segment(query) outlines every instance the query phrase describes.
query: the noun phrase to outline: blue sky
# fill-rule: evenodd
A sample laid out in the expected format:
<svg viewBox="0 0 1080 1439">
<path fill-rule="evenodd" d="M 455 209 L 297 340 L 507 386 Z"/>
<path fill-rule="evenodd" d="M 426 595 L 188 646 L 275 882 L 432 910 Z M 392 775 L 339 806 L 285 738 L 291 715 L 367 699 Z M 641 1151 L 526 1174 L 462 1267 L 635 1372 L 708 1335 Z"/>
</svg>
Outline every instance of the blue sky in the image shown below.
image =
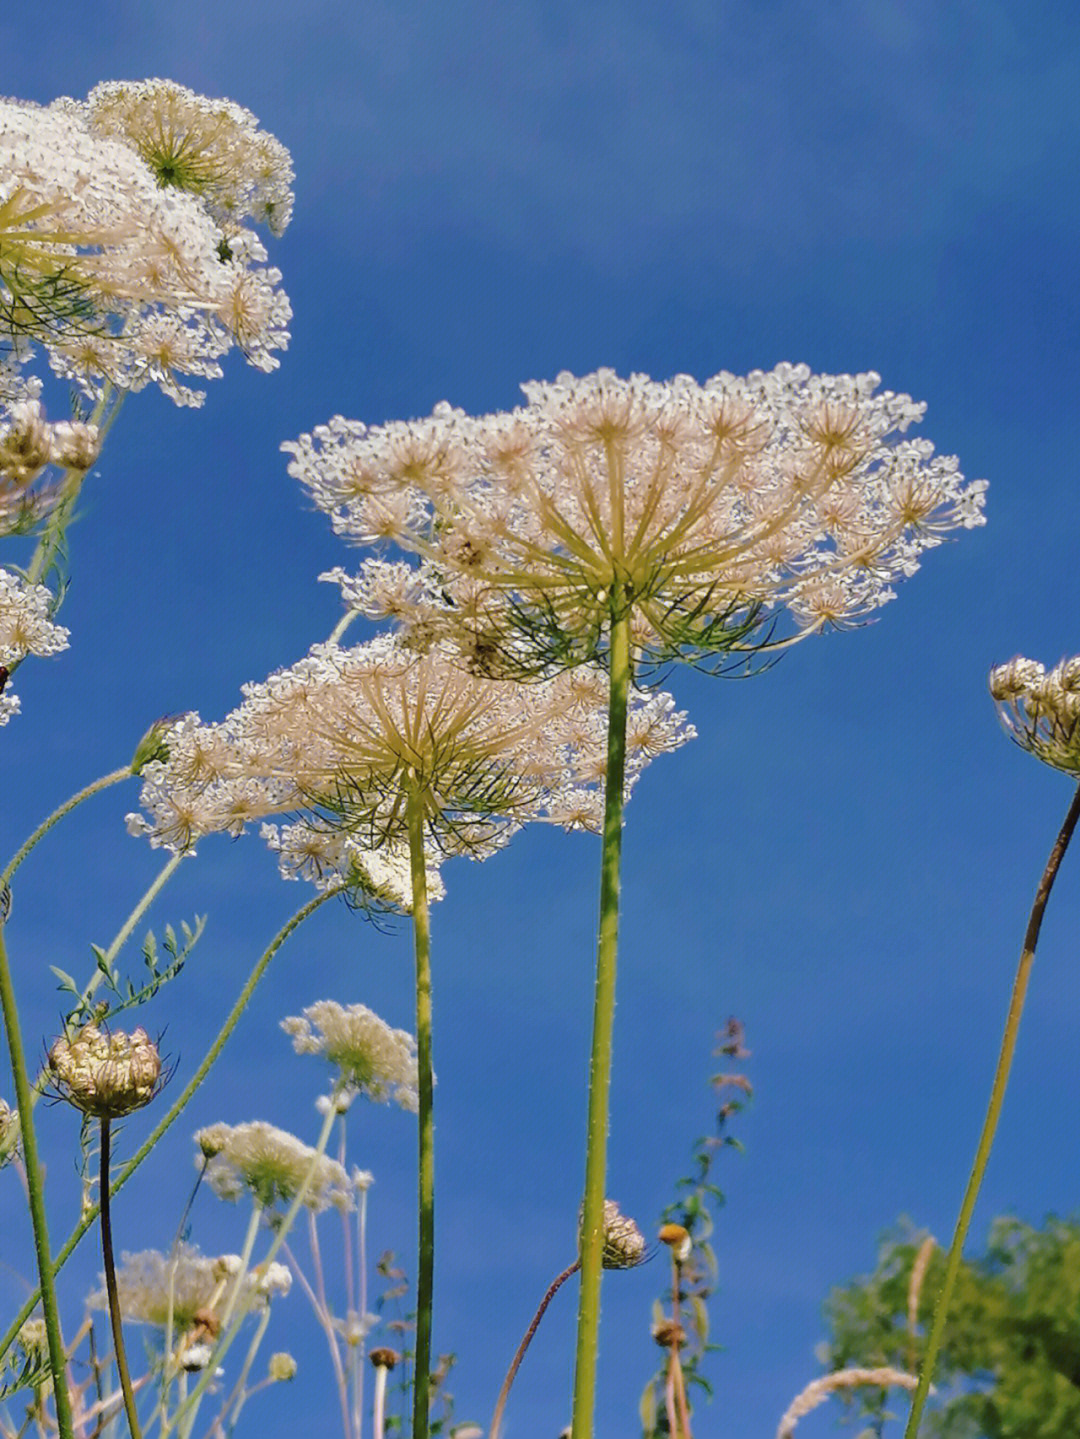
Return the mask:
<svg viewBox="0 0 1080 1439">
<path fill-rule="evenodd" d="M 873 626 L 800 644 L 766 675 L 739 683 L 679 671 L 667 679 L 700 738 L 648 770 L 628 812 L 609 1192 L 649 1228 L 710 1119 L 711 1039 L 731 1013 L 746 1022 L 756 1100 L 736 1129 L 748 1152 L 721 1160 L 713 1404 L 698 1415 L 698 1436 L 766 1436 L 816 1365 L 827 1288 L 873 1266 L 877 1234 L 903 1212 L 947 1242 L 981 1118 L 1027 911 L 1070 786 L 1007 743 L 985 690 L 987 668 L 1019 652 L 1049 663 L 1080 650 L 1077 301 L 1080 15 L 1072 5 L 1006 0 L 712 3 L 312 3 L 300 18 L 281 2 L 42 4 L 0 11 L 1 89 L 42 103 L 110 79 L 162 76 L 245 105 L 293 151 L 296 219 L 272 252 L 295 310 L 292 345 L 271 377 L 232 364 L 196 413 L 146 392 L 124 407 L 72 533 L 71 652 L 19 671 L 23 714 L 5 730 L 0 845 L 4 853 L 74 788 L 125 761 L 156 716 L 193 708 L 214 719 L 236 704 L 240 684 L 297 659 L 337 621 L 337 592 L 315 576 L 351 559 L 288 477 L 279 444 L 339 413 L 370 423 L 428 413 L 441 398 L 479 413 L 514 405 L 519 382 L 597 367 L 706 377 L 800 360 L 823 372 L 870 370 L 929 406 L 920 431 L 989 486 L 988 525 L 934 551 Z M 448 898 L 434 911 L 439 1237 L 435 1347 L 457 1351 L 457 1415 L 486 1424 L 507 1360 L 546 1284 L 571 1257 L 581 1177 L 598 843 L 535 828 L 485 865 L 448 865 Z M 394 1024 L 412 1028 L 410 933 L 378 933 L 342 908 L 325 907 L 282 952 L 210 1082 L 117 1205 L 122 1247 L 168 1247 L 192 1176 L 192 1129 L 263 1117 L 313 1139 L 319 1073 L 292 1053 L 276 1021 L 321 997 L 368 1004 Z M 1080 1182 L 1076 856 L 1069 856 L 1052 900 L 997 1146 L 974 1224 L 979 1239 L 994 1215 L 1075 1211 Z M 135 786 L 87 805 L 21 871 L 9 936 L 31 1049 L 49 1041 L 61 1010 L 47 964 L 88 974 L 90 942 L 107 943 L 161 862 L 122 828 Z M 206 912 L 209 926 L 186 971 L 148 1013 L 186 1077 L 273 931 L 305 899 L 255 838 L 205 843 L 154 908 L 155 927 Z M 638 1395 L 655 1362 L 647 1324 L 664 1272 L 659 1261 L 605 1283 L 598 1435 L 633 1434 Z M 371 1250 L 412 1247 L 413 1126 L 404 1114 L 356 1112 L 351 1157 L 373 1172 Z M 294 1289 L 269 1342 L 301 1359 L 301 1378 L 245 1413 L 268 1439 L 338 1423 L 324 1347 Z M 506 1439 L 552 1439 L 566 1421 L 574 1302 L 559 1296 L 514 1388 Z M 77 1205 L 71 1114 L 41 1110 L 55 1230 L 64 1234 Z M 4 1309 L 30 1265 L 14 1183 L 0 1189 Z M 191 1235 L 206 1251 L 239 1246 L 244 1216 L 201 1195 Z M 87 1243 L 65 1274 L 70 1320 L 99 1267 Z M 803 1421 L 800 1436 L 833 1432 L 826 1409 Z M 121 1142 L 134 1146 L 151 1118 L 134 1117 Z"/>
</svg>

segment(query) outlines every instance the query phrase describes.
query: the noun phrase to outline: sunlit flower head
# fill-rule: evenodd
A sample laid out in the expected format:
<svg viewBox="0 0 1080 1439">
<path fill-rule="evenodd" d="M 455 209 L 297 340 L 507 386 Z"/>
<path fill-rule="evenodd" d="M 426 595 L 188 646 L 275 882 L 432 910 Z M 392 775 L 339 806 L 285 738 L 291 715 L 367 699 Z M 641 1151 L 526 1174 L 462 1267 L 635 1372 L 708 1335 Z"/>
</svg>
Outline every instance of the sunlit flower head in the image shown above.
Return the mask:
<svg viewBox="0 0 1080 1439">
<path fill-rule="evenodd" d="M 637 659 L 692 658 L 755 647 L 787 615 L 785 639 L 858 621 L 893 597 L 892 583 L 917 570 L 920 555 L 954 528 L 981 525 L 984 483 L 965 484 L 952 457 L 935 457 L 929 441 L 900 438 L 925 409 L 907 396 L 877 391 L 878 375 L 813 376 L 806 366 L 783 365 L 741 378 L 723 372 L 703 385 L 684 375 L 662 384 L 638 374 L 625 381 L 608 370 L 522 386 L 528 403 L 513 412 L 473 418 L 443 403 L 430 418 L 370 428 L 338 417 L 283 448 L 293 456 L 289 468 L 344 538 L 365 545 L 392 545 L 423 562 L 410 579 L 397 564 L 371 561 L 351 583 L 358 609 L 452 632 L 477 662 L 512 671 L 524 658 L 507 639 L 526 640 L 543 663 L 569 663 L 604 655 L 612 614 L 628 614 Z"/>
<path fill-rule="evenodd" d="M 319 645 L 301 662 L 245 689 L 245 702 L 219 725 L 206 727 L 188 715 L 164 738 L 169 758 L 144 765 L 142 803 L 147 816 L 129 815 L 129 829 L 178 852 L 214 829 L 238 833 L 248 820 L 291 811 L 302 811 L 299 827 L 268 828 L 267 836 L 287 864 L 319 882 L 366 865 L 369 877 L 387 893 L 406 892 L 407 796 L 419 797 L 432 862 L 459 852 L 482 858 L 498 849 L 521 822 L 541 818 L 572 828 L 598 828 L 606 739 L 605 686 L 602 675 L 585 668 L 525 686 L 468 673 L 452 648 L 436 643 L 421 655 L 385 636 L 352 649 Z M 666 694 L 633 693 L 628 730 L 627 786 L 631 786 L 651 758 L 686 741 L 694 732 Z M 379 876 L 365 855 L 384 851 L 398 869 Z"/>
<path fill-rule="evenodd" d="M 8 687 L 9 671 L 27 655 L 52 656 L 68 648 L 69 631 L 51 619 L 56 603 L 55 598 L 45 586 L 28 583 L 19 575 L 0 567 L 0 727 L 19 711 L 19 700 Z"/>
<path fill-rule="evenodd" d="M 318 1213 L 332 1206 L 343 1211 L 355 1207 L 354 1189 L 343 1166 L 309 1146 L 290 1133 L 265 1122 L 257 1121 L 231 1126 L 219 1123 L 196 1132 L 195 1139 L 201 1153 L 196 1161 L 201 1169 L 205 1164 L 205 1178 L 219 1198 L 235 1201 L 248 1192 L 262 1208 L 270 1210 L 290 1204 L 306 1183 L 303 1205 Z"/>
<path fill-rule="evenodd" d="M 394 1102 L 415 1113 L 418 1107 L 416 1041 L 408 1032 L 391 1027 L 363 1004 L 343 1005 L 324 999 L 304 1009 L 302 1017 L 287 1017 L 280 1026 L 290 1036 L 296 1053 L 323 1055 L 338 1072 L 339 1081 L 346 1091 L 362 1095 L 376 1102 Z"/>
<path fill-rule="evenodd" d="M 84 472 L 95 462 L 100 446 L 99 428 L 85 423 L 68 421 L 49 423 L 39 399 L 26 399 L 5 407 L 0 403 L 0 535 L 28 532 L 50 513 L 60 498 L 59 485 L 45 486 L 35 484 L 50 466 Z"/>
<path fill-rule="evenodd" d="M 1080 775 L 1080 655 L 1062 660 L 1048 673 L 1039 662 L 1019 657 L 991 670 L 989 688 L 1005 728 L 1019 745 L 1049 765 L 1068 774 Z"/>
<path fill-rule="evenodd" d="M 88 105 L 64 98 L 45 108 L 0 99 L 0 336 L 16 366 L 27 363 L 36 344 L 45 347 L 53 370 L 98 400 L 105 384 L 133 391 L 155 382 L 178 403 L 199 403 L 202 395 L 181 383 L 179 376 L 216 377 L 222 357 L 234 344 L 264 370 L 277 363 L 271 352 L 287 343 L 288 302 L 277 287 L 281 275 L 260 265 L 266 254 L 252 232 L 237 230 L 226 244 L 220 221 L 199 194 L 182 188 L 165 188 L 120 129 L 99 133 Z M 251 177 L 239 177 L 240 192 L 253 194 Z"/>
<path fill-rule="evenodd" d="M 265 223 L 274 235 L 282 235 L 292 214 L 293 196 L 290 186 L 294 177 L 289 152 L 272 134 L 258 128 L 258 121 L 249 111 L 227 99 L 212 100 L 170 80 L 155 79 L 138 82 L 109 82 L 97 85 L 86 98 L 85 111 L 90 128 L 96 133 L 121 139 L 135 149 L 163 188 L 175 188 L 197 195 L 224 230 L 233 230 L 246 218 Z"/>
</svg>

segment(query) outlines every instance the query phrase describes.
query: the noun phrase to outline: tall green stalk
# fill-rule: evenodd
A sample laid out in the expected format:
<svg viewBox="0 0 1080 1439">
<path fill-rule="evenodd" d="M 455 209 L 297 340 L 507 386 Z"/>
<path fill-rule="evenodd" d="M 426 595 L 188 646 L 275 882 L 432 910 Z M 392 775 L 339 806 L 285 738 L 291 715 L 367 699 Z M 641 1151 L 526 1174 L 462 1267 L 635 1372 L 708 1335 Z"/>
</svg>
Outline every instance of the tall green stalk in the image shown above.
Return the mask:
<svg viewBox="0 0 1080 1439">
<path fill-rule="evenodd" d="M 0 924 L 0 1002 L 7 1039 L 19 1118 L 24 1166 L 39 1278 L 40 1294 L 47 1337 L 59 1439 L 74 1439 L 73 1418 L 66 1382 L 66 1360 L 56 1296 L 53 1262 L 51 1256 L 42 1177 L 32 1113 L 32 1091 L 26 1068 L 17 1006 L 3 933 Z"/>
<path fill-rule="evenodd" d="M 429 909 L 424 844 L 423 800 L 415 777 L 409 777 L 407 797 L 416 974 L 416 1027 L 418 1082 L 419 1175 L 417 1299 L 412 1439 L 428 1439 L 429 1419 L 434 1259 L 434 1153 L 432 1037 L 432 1000 Z"/>
<path fill-rule="evenodd" d="M 573 1439 L 591 1439 L 594 1415 L 603 1248 L 604 1204 L 615 993 L 628 696 L 632 678 L 629 641 L 629 617 L 619 585 L 612 589 L 608 742 L 598 944 L 589 1089 L 585 1190 L 580 1242 L 581 1266 L 572 1429 Z"/>
<path fill-rule="evenodd" d="M 1014 981 L 1010 1004 L 987 1112 L 947 1258 L 945 1275 L 937 1298 L 925 1356 L 903 1439 L 915 1439 L 943 1338 L 945 1321 L 962 1258 L 963 1247 L 992 1147 L 1006 1089 L 1044 911 L 1060 865 L 1080 816 L 1080 790 L 1078 786 L 1049 857 L 1038 887 L 1026 930 L 1022 951 Z"/>
</svg>

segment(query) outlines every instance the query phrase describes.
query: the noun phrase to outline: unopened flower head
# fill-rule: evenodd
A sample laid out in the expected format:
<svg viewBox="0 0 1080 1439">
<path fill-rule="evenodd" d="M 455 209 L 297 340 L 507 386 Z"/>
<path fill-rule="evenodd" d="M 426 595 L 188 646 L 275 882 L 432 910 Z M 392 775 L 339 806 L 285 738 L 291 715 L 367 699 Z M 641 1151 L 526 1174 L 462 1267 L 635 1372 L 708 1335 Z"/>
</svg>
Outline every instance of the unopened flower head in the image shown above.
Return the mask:
<svg viewBox="0 0 1080 1439">
<path fill-rule="evenodd" d="M 0 405 L 0 535 L 29 532 L 48 515 L 59 501 L 60 490 L 57 484 L 41 485 L 35 484 L 50 466 L 83 472 L 90 468 L 98 454 L 100 440 L 98 427 L 80 422 L 47 422 L 41 402 L 35 398 L 18 401 L 5 410 Z"/>
<path fill-rule="evenodd" d="M 239 1255 L 207 1256 L 190 1244 L 180 1243 L 169 1255 L 155 1250 L 124 1254 L 116 1275 L 123 1319 L 166 1328 L 171 1310 L 174 1331 L 181 1333 L 200 1327 L 209 1333 L 214 1331 L 214 1320 L 226 1297 L 231 1294 L 242 1265 Z M 237 1303 L 242 1311 L 263 1309 L 275 1294 L 286 1294 L 291 1284 L 291 1274 L 285 1266 L 272 1265 L 273 1276 L 254 1269 L 245 1274 Z M 90 1297 L 89 1303 L 96 1308 L 107 1308 L 107 1296 L 104 1286 Z"/>
<path fill-rule="evenodd" d="M 813 376 L 806 366 L 783 365 L 742 378 L 723 372 L 702 385 L 685 375 L 663 384 L 638 374 L 625 381 L 610 371 L 523 385 L 528 404 L 510 413 L 473 418 L 442 403 L 428 419 L 369 427 L 338 417 L 283 448 L 293 455 L 289 468 L 344 537 L 360 544 L 389 543 L 424 562 L 409 581 L 398 566 L 375 560 L 354 584 L 365 613 L 389 615 L 408 625 L 456 633 L 458 643 L 499 672 L 523 667 L 531 652 L 547 663 L 603 656 L 612 616 L 629 615 L 635 654 L 643 661 L 750 649 L 785 609 L 794 637 L 861 619 L 893 596 L 892 582 L 917 570 L 920 555 L 953 528 L 981 525 L 984 483 L 965 484 L 953 457 L 935 457 L 929 441 L 901 437 L 925 409 L 907 396 L 877 390 L 877 374 Z"/>
<path fill-rule="evenodd" d="M 647 1256 L 647 1245 L 644 1237 L 633 1219 L 622 1214 L 616 1201 L 605 1199 L 604 1204 L 603 1247 L 603 1268 L 608 1269 L 625 1269 L 635 1267 L 644 1261 Z"/>
<path fill-rule="evenodd" d="M 289 1017 L 282 1021 L 282 1029 L 291 1036 L 296 1053 L 322 1055 L 338 1070 L 341 1085 L 376 1102 L 394 1101 L 402 1107 L 415 1113 L 418 1107 L 416 1041 L 408 1032 L 391 1027 L 363 1004 L 343 1005 L 324 999 L 304 1009 L 302 1017 Z"/>
<path fill-rule="evenodd" d="M 249 1192 L 262 1208 L 269 1210 L 289 1204 L 306 1184 L 303 1203 L 317 1213 L 329 1207 L 350 1211 L 356 1203 L 353 1188 L 346 1170 L 336 1161 L 310 1147 L 291 1134 L 266 1122 L 256 1121 L 234 1126 L 218 1124 L 199 1130 L 194 1137 L 201 1153 L 196 1161 L 201 1169 L 205 1164 L 205 1178 L 219 1197 L 234 1201 Z"/>
<path fill-rule="evenodd" d="M 141 1027 L 129 1033 L 103 1030 L 89 1023 L 69 1039 L 63 1036 L 55 1041 L 49 1052 L 48 1065 L 51 1082 L 60 1096 L 87 1115 L 101 1119 L 122 1117 L 148 1104 L 161 1087 L 161 1061 L 157 1046 Z"/>
<path fill-rule="evenodd" d="M 466 672 L 458 651 L 442 643 L 420 654 L 385 636 L 351 649 L 319 645 L 301 662 L 245 689 L 245 702 L 218 726 L 204 726 L 188 715 L 167 735 L 168 760 L 145 765 L 142 803 L 150 818 L 129 815 L 129 829 L 175 850 L 188 849 L 199 836 L 217 829 L 237 833 L 252 819 L 292 810 L 304 810 L 305 832 L 269 831 L 272 845 L 309 863 L 317 878 L 380 848 L 404 858 L 408 844 L 407 797 L 419 798 L 427 839 L 437 857 L 462 852 L 481 858 L 497 849 L 522 821 L 542 818 L 572 828 L 599 828 L 606 742 L 605 681 L 600 672 L 582 669 L 526 686 Z M 667 695 L 634 692 L 629 703 L 627 789 L 653 756 L 684 743 L 694 732 Z M 334 841 L 307 847 L 304 839 L 320 828 L 359 841 L 351 854 Z"/>
<path fill-rule="evenodd" d="M 1062 660 L 1048 673 L 1039 662 L 1019 657 L 994 668 L 989 676 L 989 688 L 1005 728 L 1019 745 L 1049 765 L 1071 775 L 1080 775 L 1080 655 Z"/>
</svg>

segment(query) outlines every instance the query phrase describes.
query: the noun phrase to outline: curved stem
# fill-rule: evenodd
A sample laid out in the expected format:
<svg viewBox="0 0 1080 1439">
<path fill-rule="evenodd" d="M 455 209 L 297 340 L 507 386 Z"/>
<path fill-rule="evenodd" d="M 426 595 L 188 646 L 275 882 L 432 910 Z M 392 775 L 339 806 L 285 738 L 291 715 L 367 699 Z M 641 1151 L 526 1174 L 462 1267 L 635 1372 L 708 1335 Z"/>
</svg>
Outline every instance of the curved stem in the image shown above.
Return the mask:
<svg viewBox="0 0 1080 1439">
<path fill-rule="evenodd" d="M 111 1207 L 109 1189 L 110 1139 L 110 1120 L 103 1116 L 100 1121 L 100 1151 L 101 1234 L 104 1270 L 110 1322 L 116 1362 L 131 1439 L 142 1439 L 122 1334 L 122 1320 L 115 1269 L 111 1221 Z"/>
<path fill-rule="evenodd" d="M 628 617 L 620 585 L 614 585 L 611 600 L 609 716 L 598 945 L 589 1090 L 585 1189 L 581 1231 L 581 1281 L 578 1317 L 572 1431 L 573 1439 L 591 1439 L 594 1415 L 603 1246 L 604 1205 L 617 950 L 627 710 L 631 676 Z"/>
<path fill-rule="evenodd" d="M 149 1154 L 162 1136 L 180 1114 L 206 1076 L 236 1026 L 260 979 L 279 948 L 300 924 L 323 903 L 341 892 L 341 888 L 332 888 L 322 892 L 309 901 L 287 921 L 256 964 L 223 1026 L 199 1066 L 179 1097 L 134 1156 L 123 1166 L 110 1186 L 110 1195 L 115 1195 Z M 99 1205 L 92 1205 L 83 1215 L 57 1256 L 52 1272 L 58 1273 L 99 1214 Z M 8 1350 L 22 1324 L 31 1312 L 39 1297 L 38 1290 L 28 1298 L 0 1343 L 0 1361 Z"/>
<path fill-rule="evenodd" d="M 7 885 L 15 871 L 44 835 L 56 824 L 81 803 L 95 794 L 130 777 L 133 771 L 129 765 L 99 778 L 67 800 L 41 823 L 17 851 L 0 875 L 0 892 Z"/>
<path fill-rule="evenodd" d="M 915 1439 L 943 1337 L 945 1321 L 962 1258 L 963 1246 L 991 1150 L 1003 1102 L 1044 911 L 1060 865 L 1080 816 L 1080 789 L 1078 785 L 1038 886 L 1025 934 L 1022 951 L 1014 981 L 1009 1009 L 987 1112 L 947 1258 L 945 1274 L 936 1303 L 925 1356 L 903 1439 Z"/>
<path fill-rule="evenodd" d="M 424 850 L 423 802 L 418 784 L 414 778 L 409 781 L 407 797 L 416 969 L 416 1030 L 418 1075 L 419 1183 L 419 1217 L 416 1332 L 412 1439 L 428 1439 L 434 1259 L 434 1164 L 432 1036 L 432 998 L 429 911 Z"/>
<path fill-rule="evenodd" d="M 512 1384 L 529 1345 L 549 1305 L 560 1288 L 582 1265 L 578 1258 L 552 1282 L 545 1294 L 514 1356 L 498 1396 L 489 1432 L 488 1439 L 499 1439 L 503 1414 Z"/>
<path fill-rule="evenodd" d="M 0 925 L 0 999 L 19 1115 L 25 1178 L 35 1246 L 40 1288 L 27 1303 L 15 1327 L 15 1334 L 40 1297 L 46 1329 L 58 1428 L 60 1439 L 73 1439 L 73 1416 L 66 1381 L 66 1362 L 54 1281 L 55 1269 L 51 1256 L 42 1176 L 32 1115 L 31 1089 L 26 1068 L 17 1006 L 3 933 Z"/>
</svg>

